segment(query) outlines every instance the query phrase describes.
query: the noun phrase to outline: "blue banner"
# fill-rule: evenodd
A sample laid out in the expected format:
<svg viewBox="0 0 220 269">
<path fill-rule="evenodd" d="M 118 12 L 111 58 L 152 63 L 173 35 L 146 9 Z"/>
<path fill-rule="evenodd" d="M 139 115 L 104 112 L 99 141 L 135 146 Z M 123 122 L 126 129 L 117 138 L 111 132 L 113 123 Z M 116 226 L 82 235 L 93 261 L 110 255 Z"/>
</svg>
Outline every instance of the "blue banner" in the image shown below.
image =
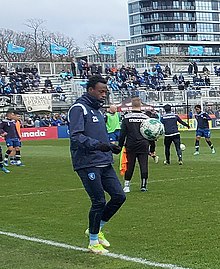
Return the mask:
<svg viewBox="0 0 220 269">
<path fill-rule="evenodd" d="M 116 47 L 112 45 L 107 45 L 99 44 L 99 53 L 101 54 L 110 55 L 114 55 L 116 52 Z"/>
<path fill-rule="evenodd" d="M 203 55 L 204 50 L 203 46 L 190 46 L 189 45 L 188 50 L 189 55 Z"/>
<path fill-rule="evenodd" d="M 60 126 L 57 127 L 58 134 L 58 138 L 69 138 L 69 133 L 68 126 L 64 125 Z"/>
<path fill-rule="evenodd" d="M 7 52 L 10 53 L 24 53 L 26 49 L 26 48 L 12 44 L 13 43 L 8 43 L 7 48 Z"/>
<path fill-rule="evenodd" d="M 155 55 L 160 53 L 160 47 L 152 46 L 147 45 L 146 48 L 146 55 Z"/>
<path fill-rule="evenodd" d="M 65 55 L 68 54 L 68 49 L 64 47 L 56 45 L 57 44 L 51 43 L 50 46 L 50 50 L 51 54 L 61 55 Z"/>
</svg>

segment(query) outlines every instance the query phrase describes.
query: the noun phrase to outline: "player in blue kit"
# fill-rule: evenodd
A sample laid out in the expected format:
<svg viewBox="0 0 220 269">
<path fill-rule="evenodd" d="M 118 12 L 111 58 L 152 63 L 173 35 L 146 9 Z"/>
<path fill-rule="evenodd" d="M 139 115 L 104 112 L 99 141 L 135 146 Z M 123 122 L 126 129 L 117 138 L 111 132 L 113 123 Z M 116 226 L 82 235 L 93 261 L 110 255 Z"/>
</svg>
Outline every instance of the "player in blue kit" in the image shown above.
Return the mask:
<svg viewBox="0 0 220 269">
<path fill-rule="evenodd" d="M 215 150 L 213 145 L 210 139 L 211 133 L 209 127 L 209 122 L 211 119 L 208 113 L 202 111 L 201 109 L 201 105 L 197 105 L 194 107 L 196 112 L 195 117 L 195 118 L 197 121 L 196 139 L 195 144 L 195 150 L 194 155 L 199 155 L 199 142 L 201 137 L 204 137 L 207 143 L 211 150 L 211 154 L 215 154 Z"/>
<path fill-rule="evenodd" d="M 2 120 L 2 121 L 0 124 L 0 133 L 2 137 L 4 137 L 6 143 L 7 149 L 4 159 L 4 165 L 8 167 L 9 163 L 8 159 L 13 150 L 15 150 L 15 155 L 16 165 L 19 166 L 24 166 L 21 161 L 21 149 L 20 151 L 21 146 L 20 137 L 18 131 L 16 127 L 16 121 L 14 120 L 15 116 L 15 112 L 9 110 L 6 114 L 6 118 Z"/>
<path fill-rule="evenodd" d="M 108 136 L 103 114 L 101 113 L 100 109 L 104 103 L 107 92 L 107 82 L 102 76 L 91 76 L 87 83 L 87 92 L 80 97 L 76 101 L 69 110 L 68 115 L 68 122 L 70 134 L 70 147 L 73 167 L 80 177 L 85 189 L 89 196 L 91 201 L 91 206 L 89 214 L 89 228 L 85 232 L 89 237 L 89 250 L 94 253 L 100 254 L 104 254 L 109 251 L 105 248 L 111 245 L 106 239 L 102 231 L 103 226 L 113 217 L 125 201 L 126 198 L 119 180 L 113 168 L 113 158 L 112 153 L 119 154 L 122 149 L 118 146 L 110 143 Z M 106 202 L 105 191 L 109 194 L 110 200 Z"/>
</svg>

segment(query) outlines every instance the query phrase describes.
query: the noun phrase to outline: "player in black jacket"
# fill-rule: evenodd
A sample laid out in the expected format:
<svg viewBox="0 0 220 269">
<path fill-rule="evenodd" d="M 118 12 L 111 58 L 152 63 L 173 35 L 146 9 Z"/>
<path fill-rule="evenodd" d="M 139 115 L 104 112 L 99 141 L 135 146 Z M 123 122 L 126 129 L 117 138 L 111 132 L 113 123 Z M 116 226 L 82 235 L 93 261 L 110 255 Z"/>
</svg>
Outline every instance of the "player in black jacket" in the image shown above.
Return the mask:
<svg viewBox="0 0 220 269">
<path fill-rule="evenodd" d="M 165 144 L 165 153 L 166 159 L 163 164 L 170 164 L 170 147 L 172 143 L 173 142 L 175 146 L 179 162 L 179 166 L 183 164 L 182 159 L 182 152 L 180 148 L 181 141 L 180 138 L 180 134 L 178 130 L 178 127 L 177 122 L 189 128 L 191 127 L 188 124 L 181 120 L 179 116 L 171 112 L 171 106 L 167 103 L 164 107 L 166 114 L 161 117 L 161 121 L 164 125 L 165 131 L 164 146 Z"/>
<path fill-rule="evenodd" d="M 130 182 L 135 168 L 136 158 L 137 158 L 139 163 L 141 175 L 141 191 L 147 191 L 148 167 L 148 161 L 149 141 L 144 138 L 140 132 L 140 125 L 143 120 L 149 118 L 147 115 L 141 112 L 141 102 L 140 98 L 136 97 L 132 99 L 132 112 L 125 115 L 121 125 L 121 130 L 119 140 L 119 146 L 121 147 L 125 144 L 127 155 L 127 170 L 124 177 L 125 181 L 124 190 L 126 193 L 130 192 Z"/>
</svg>

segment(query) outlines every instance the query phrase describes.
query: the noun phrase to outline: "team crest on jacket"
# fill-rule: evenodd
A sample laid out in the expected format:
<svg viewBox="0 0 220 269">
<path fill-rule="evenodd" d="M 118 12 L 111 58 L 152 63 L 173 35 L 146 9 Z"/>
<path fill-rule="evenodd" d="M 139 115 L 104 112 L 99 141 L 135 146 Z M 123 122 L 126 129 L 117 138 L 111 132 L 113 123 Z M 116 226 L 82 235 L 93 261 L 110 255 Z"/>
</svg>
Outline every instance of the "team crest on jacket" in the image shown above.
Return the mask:
<svg viewBox="0 0 220 269">
<path fill-rule="evenodd" d="M 88 176 L 90 180 L 94 180 L 95 178 L 95 174 L 96 173 L 92 172 L 88 174 Z"/>
<path fill-rule="evenodd" d="M 99 122 L 98 118 L 96 117 L 98 116 L 92 116 L 92 121 L 95 122 Z"/>
</svg>

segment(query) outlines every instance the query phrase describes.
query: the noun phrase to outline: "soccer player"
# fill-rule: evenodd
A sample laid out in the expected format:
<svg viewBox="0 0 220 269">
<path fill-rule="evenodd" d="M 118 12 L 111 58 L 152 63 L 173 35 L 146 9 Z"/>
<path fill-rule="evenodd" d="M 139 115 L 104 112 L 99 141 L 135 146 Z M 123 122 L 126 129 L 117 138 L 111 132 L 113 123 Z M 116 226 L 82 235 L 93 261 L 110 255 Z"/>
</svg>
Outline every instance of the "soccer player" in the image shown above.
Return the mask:
<svg viewBox="0 0 220 269">
<path fill-rule="evenodd" d="M 129 194 L 130 190 L 130 184 L 133 174 L 135 166 L 136 160 L 137 159 L 140 167 L 141 185 L 141 191 L 147 191 L 148 167 L 148 159 L 149 145 L 149 141 L 142 136 L 140 132 L 140 125 L 143 120 L 150 118 L 146 114 L 141 112 L 141 102 L 140 98 L 136 97 L 132 99 L 132 109 L 131 113 L 125 114 L 123 121 L 122 119 L 121 130 L 119 140 L 119 146 L 121 147 L 125 144 L 127 159 L 127 170 L 124 176 L 125 183 L 124 184 L 124 192 Z"/>
<path fill-rule="evenodd" d="M 8 173 L 10 173 L 10 171 L 3 166 L 3 157 L 2 152 L 2 148 L 0 145 L 0 168 L 3 172 Z"/>
<path fill-rule="evenodd" d="M 14 111 L 14 117 L 16 129 L 19 137 L 19 141 L 21 138 L 21 117 L 20 113 L 19 113 L 16 111 Z M 17 163 L 15 155 L 16 155 L 16 151 L 14 148 L 9 157 L 10 161 L 11 166 L 12 165 L 16 165 Z"/>
<path fill-rule="evenodd" d="M 102 77 L 97 75 L 90 77 L 87 83 L 87 92 L 78 99 L 76 101 L 70 109 L 68 113 L 68 122 L 70 134 L 70 150 L 74 169 L 78 174 L 91 200 L 92 205 L 89 214 L 89 228 L 85 232 L 90 238 L 88 249 L 93 253 L 102 254 L 109 252 L 105 247 L 109 247 L 110 243 L 106 239 L 102 231 L 103 227 L 119 209 L 125 201 L 126 198 L 119 180 L 112 166 L 113 160 L 112 153 L 119 154 L 121 149 L 118 145 L 110 144 L 103 115 L 100 110 L 105 100 L 107 92 L 107 81 Z M 106 202 L 105 195 L 106 191 L 111 197 L 110 201 Z"/>
<path fill-rule="evenodd" d="M 6 117 L 0 124 L 0 135 L 4 137 L 6 142 L 7 150 L 5 154 L 4 161 L 4 165 L 6 166 L 10 165 L 8 163 L 8 159 L 14 148 L 15 150 L 15 157 L 16 165 L 19 166 L 23 166 L 22 162 L 21 161 L 21 156 L 20 149 L 21 145 L 20 138 L 18 131 L 16 127 L 15 115 L 14 111 L 9 111 L 6 113 Z"/>
<path fill-rule="evenodd" d="M 117 107 L 114 105 L 110 105 L 109 111 L 110 112 L 106 113 L 105 117 L 107 130 L 110 142 L 114 144 L 116 144 L 118 142 L 120 131 L 120 123 L 119 116 L 117 111 Z"/>
<path fill-rule="evenodd" d="M 199 155 L 199 146 L 200 138 L 204 136 L 205 140 L 210 148 L 212 154 L 215 154 L 215 149 L 211 141 L 210 140 L 211 133 L 209 127 L 209 122 L 211 119 L 208 113 L 201 111 L 201 105 L 197 105 L 194 107 L 196 112 L 195 117 L 197 121 L 196 139 L 195 144 L 195 150 L 194 155 Z"/>
<path fill-rule="evenodd" d="M 181 120 L 179 116 L 171 112 L 171 105 L 167 104 L 164 106 L 165 114 L 161 117 L 161 121 L 164 125 L 165 133 L 164 143 L 165 149 L 165 155 L 166 159 L 163 163 L 167 165 L 170 164 L 170 147 L 173 141 L 176 151 L 178 157 L 179 165 L 183 165 L 182 156 L 182 152 L 180 147 L 181 141 L 177 123 L 178 122 L 188 128 L 191 128 L 188 124 Z"/>
</svg>

